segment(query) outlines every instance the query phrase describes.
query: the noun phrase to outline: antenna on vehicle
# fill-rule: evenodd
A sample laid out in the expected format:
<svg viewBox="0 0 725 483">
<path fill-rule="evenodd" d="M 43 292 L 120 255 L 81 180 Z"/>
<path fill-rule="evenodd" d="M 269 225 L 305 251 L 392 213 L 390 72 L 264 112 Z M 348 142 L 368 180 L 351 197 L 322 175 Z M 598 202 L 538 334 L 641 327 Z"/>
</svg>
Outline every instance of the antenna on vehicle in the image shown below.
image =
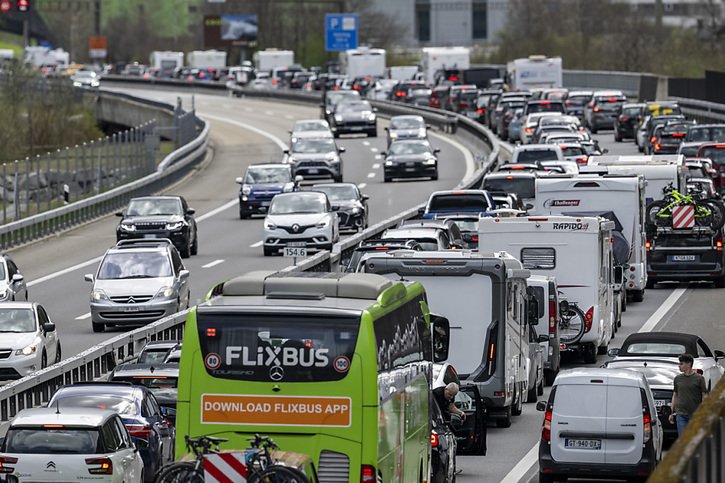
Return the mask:
<svg viewBox="0 0 725 483">
<path fill-rule="evenodd" d="M 59 397 L 56 401 L 56 413 L 54 414 L 61 414 L 59 409 L 59 405 L 60 399 Z"/>
</svg>

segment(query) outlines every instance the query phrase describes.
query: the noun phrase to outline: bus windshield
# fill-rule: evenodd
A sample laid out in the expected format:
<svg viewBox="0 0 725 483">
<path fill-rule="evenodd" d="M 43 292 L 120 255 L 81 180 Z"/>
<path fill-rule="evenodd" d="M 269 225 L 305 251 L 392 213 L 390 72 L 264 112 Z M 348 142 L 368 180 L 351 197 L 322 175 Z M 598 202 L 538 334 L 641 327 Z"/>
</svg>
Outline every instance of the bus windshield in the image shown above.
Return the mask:
<svg viewBox="0 0 725 483">
<path fill-rule="evenodd" d="M 209 312 L 200 309 L 197 313 L 197 322 L 203 359 L 208 361 L 208 354 L 219 354 L 218 366 L 206 364 L 206 373 L 217 378 L 249 381 L 276 382 L 314 382 L 342 380 L 348 373 L 358 335 L 359 318 L 348 318 L 287 314 L 266 315 L 258 314 Z"/>
</svg>

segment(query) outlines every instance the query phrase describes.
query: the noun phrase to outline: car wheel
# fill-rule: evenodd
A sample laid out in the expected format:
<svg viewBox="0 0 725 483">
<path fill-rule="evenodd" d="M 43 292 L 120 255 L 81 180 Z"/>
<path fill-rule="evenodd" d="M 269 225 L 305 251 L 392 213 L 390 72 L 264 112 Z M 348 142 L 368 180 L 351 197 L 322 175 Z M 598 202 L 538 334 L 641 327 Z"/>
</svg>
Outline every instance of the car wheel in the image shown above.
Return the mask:
<svg viewBox="0 0 725 483">
<path fill-rule="evenodd" d="M 189 258 L 191 249 L 190 248 L 190 244 L 188 240 L 183 247 L 179 251 L 181 257 L 184 258 Z"/>
<path fill-rule="evenodd" d="M 725 288 L 725 275 L 722 275 L 714 280 L 714 286 L 717 288 Z"/>
<path fill-rule="evenodd" d="M 515 399 L 511 411 L 511 415 L 518 416 L 522 414 L 523 406 L 523 385 L 520 385 L 516 393 Z"/>
<path fill-rule="evenodd" d="M 250 214 L 243 212 L 245 211 L 240 210 L 239 214 L 239 218 L 242 219 L 248 219 L 250 218 Z"/>
<path fill-rule="evenodd" d="M 592 343 L 590 344 L 586 344 L 583 349 L 583 356 L 585 364 L 591 364 L 596 363 L 597 349 L 595 345 Z"/>
<path fill-rule="evenodd" d="M 392 178 L 390 177 L 385 176 L 384 178 L 384 182 L 387 183 L 392 181 Z"/>
<path fill-rule="evenodd" d="M 105 328 L 104 324 L 102 323 L 100 323 L 92 322 L 92 326 L 93 332 L 97 333 L 104 332 Z"/>
<path fill-rule="evenodd" d="M 538 386 L 534 385 L 532 388 L 527 391 L 527 397 L 526 402 L 530 402 L 529 403 L 538 401 L 537 400 L 537 398 Z"/>
<path fill-rule="evenodd" d="M 555 379 L 558 373 L 558 371 L 550 370 L 545 370 L 544 373 L 544 382 L 546 386 L 550 386 L 553 385 Z"/>
<path fill-rule="evenodd" d="M 622 137 L 618 134 L 619 133 L 615 130 L 614 138 L 615 142 L 622 142 Z"/>
<path fill-rule="evenodd" d="M 555 481 L 554 477 L 551 475 L 540 472 L 539 475 L 539 480 L 538 478 L 539 483 L 554 483 Z"/>
<path fill-rule="evenodd" d="M 598 346 L 597 350 L 597 354 L 600 355 L 606 355 L 609 347 L 609 343 L 607 341 L 607 344 L 603 346 Z"/>
<path fill-rule="evenodd" d="M 195 238 L 190 250 L 191 255 L 197 255 L 198 253 L 198 232 L 196 232 Z"/>
<path fill-rule="evenodd" d="M 264 247 L 263 252 L 264 250 L 264 256 L 271 256 L 275 254 L 277 249 Z"/>
<path fill-rule="evenodd" d="M 433 175 L 432 175 L 430 179 L 434 181 L 438 180 L 438 173 L 437 173 Z"/>
<path fill-rule="evenodd" d="M 637 290 L 632 292 L 632 301 L 635 302 L 642 302 L 644 299 L 644 290 Z"/>
<path fill-rule="evenodd" d="M 57 363 L 61 362 L 62 358 L 62 354 L 61 347 L 60 343 L 57 344 L 55 362 L 53 363 Z"/>
<path fill-rule="evenodd" d="M 512 415 L 511 406 L 509 406 L 505 408 L 504 418 L 497 418 L 496 421 L 496 426 L 500 428 L 507 428 L 511 426 L 512 419 Z"/>
</svg>

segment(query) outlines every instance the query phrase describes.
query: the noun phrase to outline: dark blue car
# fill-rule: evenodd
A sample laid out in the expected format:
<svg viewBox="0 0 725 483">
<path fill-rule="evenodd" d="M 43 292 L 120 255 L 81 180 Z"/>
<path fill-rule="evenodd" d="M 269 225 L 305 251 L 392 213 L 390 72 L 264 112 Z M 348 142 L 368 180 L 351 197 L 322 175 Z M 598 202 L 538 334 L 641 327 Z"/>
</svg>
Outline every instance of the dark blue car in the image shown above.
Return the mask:
<svg viewBox="0 0 725 483">
<path fill-rule="evenodd" d="M 254 215 L 266 215 L 268 209 L 272 199 L 275 195 L 284 192 L 297 191 L 299 182 L 303 177 L 293 177 L 291 165 L 282 163 L 251 164 L 247 169 L 244 177 L 236 178 L 236 182 L 241 185 L 239 196 L 239 213 L 240 219 L 247 219 Z"/>
<path fill-rule="evenodd" d="M 60 412 L 65 407 L 83 407 L 115 410 L 121 417 L 134 442 L 138 437 L 147 441 L 149 445 L 139 445 L 139 451 L 143 459 L 145 480 L 153 483 L 155 474 L 164 464 L 173 461 L 174 449 L 175 429 L 165 417 L 150 389 L 125 383 L 77 383 L 63 386 L 56 391 L 48 404 L 49 407 L 57 407 Z"/>
</svg>

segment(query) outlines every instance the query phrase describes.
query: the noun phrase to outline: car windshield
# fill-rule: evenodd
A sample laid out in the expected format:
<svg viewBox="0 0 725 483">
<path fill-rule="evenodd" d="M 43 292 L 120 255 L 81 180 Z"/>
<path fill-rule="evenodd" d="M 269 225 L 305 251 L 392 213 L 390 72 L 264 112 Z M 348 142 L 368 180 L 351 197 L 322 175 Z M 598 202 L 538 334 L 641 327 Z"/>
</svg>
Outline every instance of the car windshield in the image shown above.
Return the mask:
<svg viewBox="0 0 725 483">
<path fill-rule="evenodd" d="M 392 118 L 390 124 L 390 129 L 418 129 L 425 126 L 423 120 L 418 118 Z"/>
<path fill-rule="evenodd" d="M 721 126 L 711 127 L 690 127 L 687 132 L 686 141 L 701 142 L 725 142 L 725 125 Z"/>
<path fill-rule="evenodd" d="M 306 131 L 325 131 L 328 129 L 326 125 L 319 121 L 308 121 L 304 122 L 297 122 L 294 127 L 293 131 L 297 132 Z"/>
<path fill-rule="evenodd" d="M 50 407 L 57 405 L 62 409 L 63 407 L 84 408 L 94 408 L 108 410 L 118 413 L 120 415 L 133 415 L 137 414 L 137 408 L 134 400 L 126 397 L 116 395 L 87 393 L 62 394 L 56 398 L 54 397 L 48 405 Z M 103 386 L 98 386 L 98 393 L 103 392 Z"/>
<path fill-rule="evenodd" d="M 348 201 L 357 199 L 357 195 L 355 187 L 351 185 L 330 185 L 328 186 L 314 186 L 312 190 L 324 192 L 327 196 L 330 202 L 338 201 Z"/>
<path fill-rule="evenodd" d="M 563 155 L 567 157 L 570 156 L 575 156 L 586 155 L 586 151 L 580 146 L 560 146 L 563 152 Z"/>
<path fill-rule="evenodd" d="M 630 344 L 621 350 L 619 355 L 655 355 L 678 356 L 687 352 L 685 345 L 671 342 L 640 342 Z"/>
<path fill-rule="evenodd" d="M 157 377 L 150 373 L 146 375 L 129 375 L 113 376 L 111 380 L 114 382 L 126 382 L 135 385 L 144 386 L 151 389 L 173 389 L 178 387 L 178 377 L 169 377 L 165 376 Z"/>
<path fill-rule="evenodd" d="M 394 155 L 408 155 L 421 154 L 430 152 L 428 145 L 423 143 L 412 143 L 406 142 L 404 143 L 393 143 L 390 148 L 390 153 Z"/>
<path fill-rule="evenodd" d="M 484 212 L 491 209 L 487 197 L 483 194 L 460 194 L 455 193 L 451 194 L 442 194 L 436 195 L 429 201 L 428 212 L 445 211 L 473 211 Z"/>
<path fill-rule="evenodd" d="M 547 150 L 543 149 L 536 150 L 523 150 L 518 153 L 517 159 L 517 163 L 522 163 L 539 161 L 558 160 L 557 152 L 551 149 Z"/>
<path fill-rule="evenodd" d="M 419 238 L 414 239 L 419 243 L 423 251 L 437 251 L 439 248 L 437 240 L 432 238 Z"/>
<path fill-rule="evenodd" d="M 0 332 L 9 333 L 17 333 L 32 332 L 36 330 L 35 318 L 34 313 L 31 309 L 11 308 L 0 308 Z"/>
<path fill-rule="evenodd" d="M 296 193 L 283 196 L 277 196 L 273 198 L 269 213 L 275 215 L 287 214 L 322 213 L 327 211 L 325 200 L 322 195 L 317 195 L 311 196 L 308 194 Z"/>
<path fill-rule="evenodd" d="M 293 143 L 291 152 L 296 153 L 304 154 L 325 153 L 337 151 L 335 143 L 332 139 L 299 139 Z"/>
<path fill-rule="evenodd" d="M 637 116 L 640 111 L 640 107 L 626 107 L 628 108 L 623 108 L 622 113 L 624 115 L 628 116 L 633 117 Z"/>
<path fill-rule="evenodd" d="M 283 183 L 291 182 L 291 173 L 289 168 L 285 166 L 286 167 L 252 167 L 248 168 L 244 181 L 245 184 L 260 184 Z"/>
<path fill-rule="evenodd" d="M 70 427 L 58 428 L 50 428 L 40 427 L 24 428 L 10 428 L 5 439 L 5 453 L 16 454 L 99 454 L 104 452 L 99 436 L 98 428 L 74 428 Z"/>
<path fill-rule="evenodd" d="M 569 96 L 566 101 L 566 104 L 569 105 L 577 106 L 581 106 L 585 105 L 590 98 L 592 96 L 588 95 L 577 95 L 575 96 Z"/>
<path fill-rule="evenodd" d="M 169 259 L 165 253 L 157 252 L 147 252 L 137 253 L 117 252 L 115 253 L 109 253 L 103 260 L 97 277 L 99 280 L 110 279 L 123 279 L 146 278 L 171 277 L 173 273 Z"/>
<path fill-rule="evenodd" d="M 337 111 L 342 112 L 353 112 L 372 111 L 372 106 L 368 102 L 364 101 L 346 101 L 337 105 Z"/>
<path fill-rule="evenodd" d="M 527 106 L 527 111 L 530 115 L 532 113 L 545 112 L 565 112 L 563 104 L 560 102 L 550 102 L 541 102 L 529 103 Z"/>
<path fill-rule="evenodd" d="M 159 348 L 157 349 L 152 349 L 144 350 L 138 358 L 137 363 L 141 364 L 152 363 L 162 363 L 165 359 L 169 353 L 169 348 Z"/>
<path fill-rule="evenodd" d="M 176 199 L 133 199 L 129 204 L 126 214 L 126 216 L 145 216 L 168 215 L 182 215 L 182 205 L 180 200 Z"/>
<path fill-rule="evenodd" d="M 478 220 L 454 220 L 454 222 L 458 227 L 461 232 L 473 232 L 478 233 L 478 227 L 479 223 Z"/>
<path fill-rule="evenodd" d="M 725 148 L 721 148 L 714 146 L 711 147 L 705 147 L 700 149 L 698 156 L 708 158 L 719 165 L 725 165 Z"/>
<path fill-rule="evenodd" d="M 502 191 L 516 194 L 522 199 L 531 198 L 535 198 L 535 179 L 532 177 L 525 177 L 505 176 L 507 177 L 493 178 L 488 178 L 484 179 L 484 189 L 492 191 Z"/>
</svg>

